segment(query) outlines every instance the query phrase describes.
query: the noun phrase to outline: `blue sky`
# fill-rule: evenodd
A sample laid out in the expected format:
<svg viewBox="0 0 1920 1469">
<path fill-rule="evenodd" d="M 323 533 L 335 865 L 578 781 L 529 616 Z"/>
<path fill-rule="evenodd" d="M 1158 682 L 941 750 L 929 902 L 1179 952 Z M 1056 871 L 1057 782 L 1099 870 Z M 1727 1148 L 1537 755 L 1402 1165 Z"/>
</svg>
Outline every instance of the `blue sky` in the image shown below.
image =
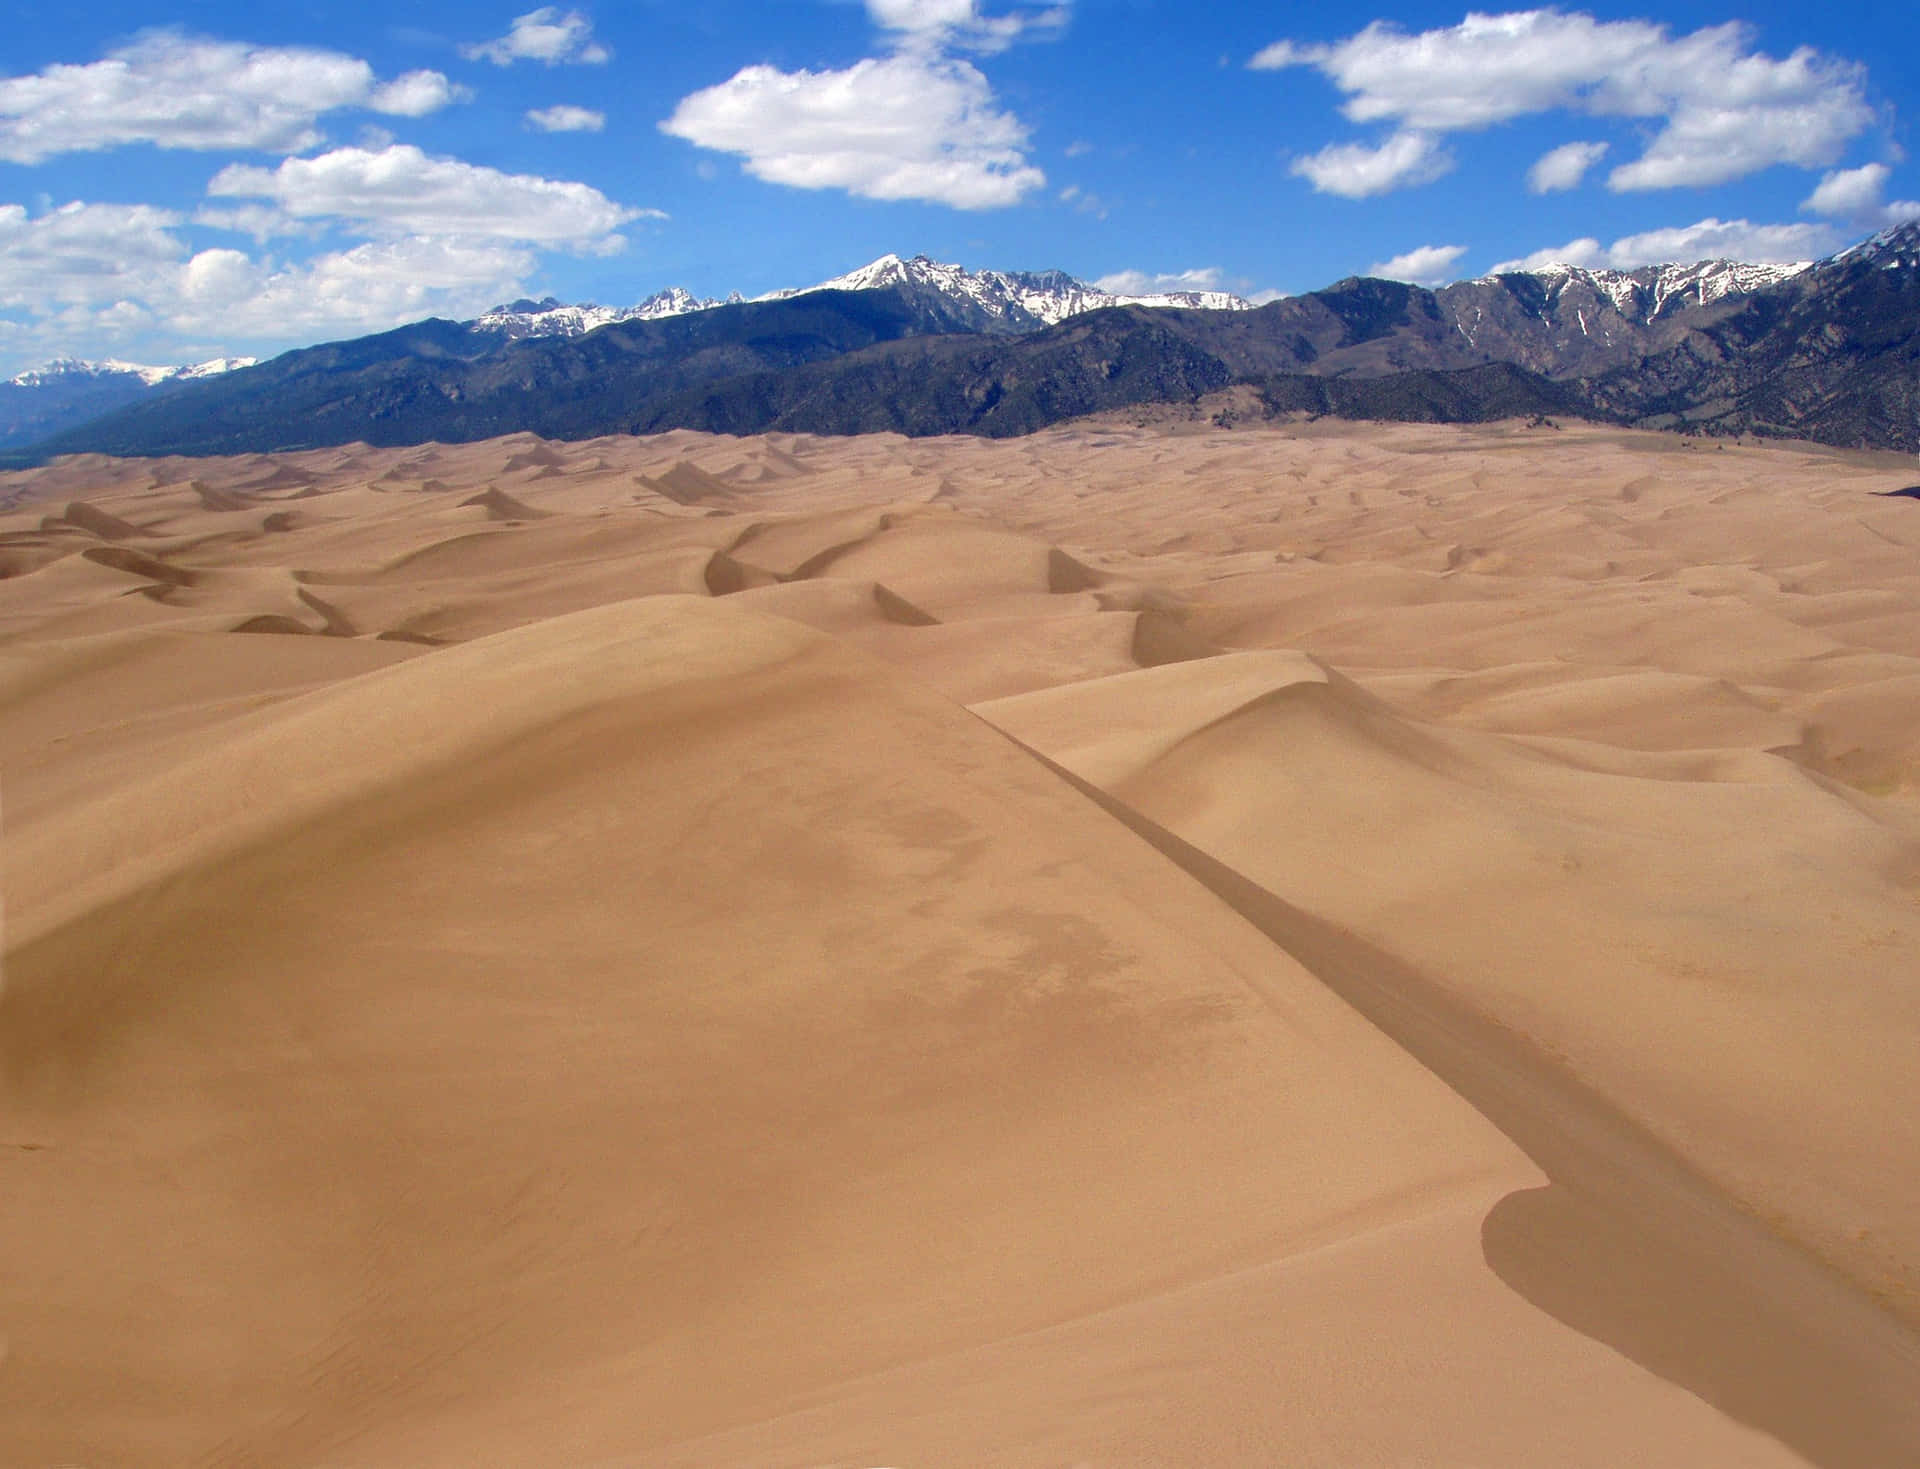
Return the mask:
<svg viewBox="0 0 1920 1469">
<path fill-rule="evenodd" d="M 0 3 L 0 373 L 66 354 L 166 363 L 356 335 L 427 315 L 468 316 L 519 293 L 626 305 L 670 284 L 714 296 L 812 283 L 893 251 L 1004 269 L 1058 267 L 1126 289 L 1173 283 L 1290 294 L 1368 271 L 1433 282 L 1532 259 L 1627 267 L 1653 258 L 1808 258 L 1920 211 L 1913 114 L 1920 103 L 1920 21 L 1909 3 L 1607 4 L 1529 11 L 1419 3 L 1178 5 L 1166 0 L 702 0 L 568 6 L 326 3 L 273 7 L 206 0 L 169 6 L 94 0 L 86 6 Z"/>
</svg>

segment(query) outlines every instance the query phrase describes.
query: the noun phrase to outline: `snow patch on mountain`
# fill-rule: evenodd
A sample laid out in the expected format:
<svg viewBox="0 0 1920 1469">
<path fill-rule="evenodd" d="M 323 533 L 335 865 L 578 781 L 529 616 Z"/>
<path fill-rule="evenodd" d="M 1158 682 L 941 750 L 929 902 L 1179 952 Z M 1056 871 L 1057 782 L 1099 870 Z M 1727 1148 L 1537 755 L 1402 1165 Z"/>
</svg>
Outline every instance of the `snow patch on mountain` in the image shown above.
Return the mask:
<svg viewBox="0 0 1920 1469">
<path fill-rule="evenodd" d="M 1610 301 L 1620 315 L 1650 323 L 1677 308 L 1710 304 L 1726 297 L 1748 295 L 1791 279 L 1814 267 L 1812 261 L 1777 264 L 1740 262 L 1721 259 L 1682 264 L 1649 265 L 1628 271 L 1584 267 L 1566 263 L 1549 264 L 1526 272 L 1542 282 L 1550 299 L 1557 301 L 1571 286 L 1584 286 Z M 1481 277 L 1482 282 L 1494 282 L 1498 277 Z"/>
<path fill-rule="evenodd" d="M 758 301 L 784 300 L 821 291 L 859 291 L 891 289 L 930 293 L 960 309 L 981 312 L 989 322 L 1010 330 L 1029 330 L 1051 325 L 1087 311 L 1127 305 L 1228 310 L 1251 309 L 1251 303 L 1231 293 L 1215 291 L 1175 292 L 1133 296 L 1109 293 L 1060 271 L 1024 272 L 974 271 L 921 256 L 905 259 L 891 253 L 846 274 L 810 286 L 781 289 L 753 298 Z M 618 322 L 658 320 L 743 301 L 738 292 L 724 300 L 698 297 L 680 287 L 670 287 L 631 307 L 566 304 L 551 297 L 500 305 L 468 324 L 474 329 L 513 338 L 554 336 L 575 337 Z"/>
<path fill-rule="evenodd" d="M 468 324 L 472 329 L 496 333 L 511 340 L 529 337 L 577 337 L 605 326 L 636 320 L 650 321 L 704 310 L 729 303 L 723 300 L 698 298 L 681 287 L 669 287 L 630 307 L 607 307 L 594 304 L 565 304 L 550 296 L 538 301 L 523 299 L 496 307 Z"/>
<path fill-rule="evenodd" d="M 1251 302 L 1230 293 L 1214 291 L 1176 292 L 1132 296 L 1110 293 L 1057 270 L 1030 272 L 970 271 L 958 265 L 935 261 L 923 255 L 906 259 L 890 253 L 854 271 L 813 286 L 776 291 L 758 299 L 784 299 L 820 290 L 863 290 L 899 288 L 931 290 L 955 302 L 972 304 L 997 321 L 1023 328 L 1054 325 L 1082 312 L 1119 306 L 1174 307 L 1220 310 L 1251 310 Z"/>
<path fill-rule="evenodd" d="M 1920 219 L 1899 224 L 1882 231 L 1834 256 L 1831 263 L 1868 263 L 1882 269 L 1920 269 Z"/>
</svg>

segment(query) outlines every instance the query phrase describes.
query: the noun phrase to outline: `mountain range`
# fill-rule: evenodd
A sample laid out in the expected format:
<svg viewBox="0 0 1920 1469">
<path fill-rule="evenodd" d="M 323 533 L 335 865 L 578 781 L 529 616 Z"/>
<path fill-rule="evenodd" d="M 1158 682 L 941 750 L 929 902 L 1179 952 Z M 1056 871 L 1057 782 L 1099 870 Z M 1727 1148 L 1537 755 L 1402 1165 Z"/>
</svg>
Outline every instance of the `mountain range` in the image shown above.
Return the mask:
<svg viewBox="0 0 1920 1469">
<path fill-rule="evenodd" d="M 1058 272 L 1000 273 L 893 256 L 816 287 L 721 303 L 670 290 L 624 310 L 521 300 L 466 323 L 431 320 L 368 337 L 294 351 L 266 363 L 180 382 L 39 438 L 31 458 L 83 451 L 188 454 L 475 439 L 527 429 L 560 439 L 667 430 L 1020 434 L 1084 413 L 1156 403 L 1194 405 L 1234 388 L 1232 415 L 1323 414 L 1451 422 L 1548 413 L 1699 433 L 1803 437 L 1841 446 L 1920 450 L 1920 222 L 1889 230 L 1826 260 L 1787 266 L 1714 261 L 1617 271 L 1554 266 L 1463 281 L 1437 289 L 1362 277 L 1259 306 L 1221 293 L 1120 297 Z"/>
</svg>

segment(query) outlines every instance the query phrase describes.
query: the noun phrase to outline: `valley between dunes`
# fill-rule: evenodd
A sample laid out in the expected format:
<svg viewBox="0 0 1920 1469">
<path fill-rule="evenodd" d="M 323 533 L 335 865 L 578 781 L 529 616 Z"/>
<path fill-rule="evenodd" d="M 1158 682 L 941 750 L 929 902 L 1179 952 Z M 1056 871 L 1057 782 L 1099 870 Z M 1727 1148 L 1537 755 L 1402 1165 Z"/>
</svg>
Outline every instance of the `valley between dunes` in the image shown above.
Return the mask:
<svg viewBox="0 0 1920 1469">
<path fill-rule="evenodd" d="M 0 771 L 6 939 L 0 1028 L 0 1463 L 10 1466 L 653 1469 L 657 1466 L 1806 1466 L 1881 1469 L 1920 1463 L 1920 513 L 1912 460 L 1597 429 L 1286 424 L 1242 430 L 1113 419 L 1013 440 L 667 436 L 145 461 L 76 458 L 0 482 Z"/>
</svg>

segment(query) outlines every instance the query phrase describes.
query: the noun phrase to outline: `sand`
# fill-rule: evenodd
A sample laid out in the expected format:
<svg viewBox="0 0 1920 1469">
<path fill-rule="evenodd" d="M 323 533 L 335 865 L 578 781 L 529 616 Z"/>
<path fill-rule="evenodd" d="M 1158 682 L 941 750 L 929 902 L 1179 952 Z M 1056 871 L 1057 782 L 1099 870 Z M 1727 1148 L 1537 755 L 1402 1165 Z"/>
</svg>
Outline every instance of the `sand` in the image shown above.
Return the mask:
<svg viewBox="0 0 1920 1469">
<path fill-rule="evenodd" d="M 6 916 L 0 1050 L 0 1464 L 414 1468 L 733 1465 L 1898 1466 L 1920 1452 L 1920 507 L 1909 460 L 1579 428 L 1280 425 L 1244 431 L 1111 418 L 1011 441 L 669 436 L 149 461 L 76 458 L 0 481 L 0 787 Z"/>
</svg>

